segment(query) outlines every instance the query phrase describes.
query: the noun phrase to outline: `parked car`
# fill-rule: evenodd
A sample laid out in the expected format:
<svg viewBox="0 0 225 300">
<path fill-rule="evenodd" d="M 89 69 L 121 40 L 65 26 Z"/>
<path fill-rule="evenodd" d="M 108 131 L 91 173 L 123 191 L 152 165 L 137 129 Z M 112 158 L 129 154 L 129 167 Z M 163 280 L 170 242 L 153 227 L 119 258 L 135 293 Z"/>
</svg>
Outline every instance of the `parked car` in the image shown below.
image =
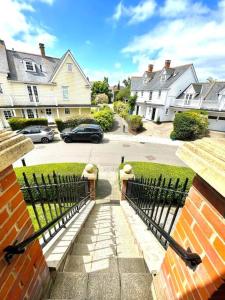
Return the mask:
<svg viewBox="0 0 225 300">
<path fill-rule="evenodd" d="M 32 125 L 34 126 L 29 126 L 17 132 L 23 134 L 30 138 L 34 142 L 48 143 L 54 140 L 54 133 L 52 129 L 50 127 L 46 126 L 36 125 Z"/>
<path fill-rule="evenodd" d="M 78 141 L 89 141 L 94 143 L 98 143 L 102 141 L 103 137 L 103 132 L 102 128 L 98 125 L 94 124 L 82 124 L 74 128 L 67 128 L 62 131 L 60 135 L 63 140 L 67 143 Z"/>
</svg>

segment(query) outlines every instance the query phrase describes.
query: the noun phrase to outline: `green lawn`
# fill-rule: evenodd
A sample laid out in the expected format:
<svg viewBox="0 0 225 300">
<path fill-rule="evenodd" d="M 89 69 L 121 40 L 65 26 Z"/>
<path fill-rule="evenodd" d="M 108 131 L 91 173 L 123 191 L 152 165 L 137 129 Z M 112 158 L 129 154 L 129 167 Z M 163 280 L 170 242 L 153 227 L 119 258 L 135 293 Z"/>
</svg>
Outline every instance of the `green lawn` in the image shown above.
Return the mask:
<svg viewBox="0 0 225 300">
<path fill-rule="evenodd" d="M 32 179 L 32 174 L 35 173 L 37 177 L 41 177 L 41 174 L 45 175 L 49 174 L 52 175 L 53 171 L 54 171 L 59 174 L 64 175 L 74 175 L 81 176 L 83 170 L 86 164 L 84 163 L 56 163 L 52 164 L 44 164 L 31 166 L 15 168 L 15 171 L 20 184 L 23 184 L 23 177 L 22 173 L 25 172 L 28 178 L 28 179 Z"/>
<path fill-rule="evenodd" d="M 142 176 L 145 178 L 157 178 L 161 175 L 167 179 L 172 178 L 177 179 L 175 178 L 180 178 L 181 182 L 180 183 L 184 182 L 186 178 L 189 178 L 188 188 L 190 188 L 193 178 L 195 174 L 190 168 L 161 164 L 149 162 L 125 162 L 129 164 L 133 167 L 133 170 L 136 177 L 140 177 Z M 120 164 L 120 169 L 122 168 L 124 164 Z"/>
<path fill-rule="evenodd" d="M 22 186 L 24 185 L 23 172 L 25 172 L 30 183 L 32 184 L 33 180 L 33 174 L 34 172 L 39 180 L 41 174 L 46 175 L 50 174 L 51 176 L 54 170 L 57 174 L 66 175 L 74 175 L 81 176 L 83 170 L 86 164 L 84 163 L 57 163 L 53 164 L 46 164 L 15 168 L 15 171 L 19 182 Z M 39 199 L 37 198 L 37 202 L 36 207 L 39 217 L 41 225 L 44 226 L 46 225 L 46 222 L 41 204 L 39 204 Z M 32 205 L 28 204 L 27 207 L 32 220 L 32 222 L 36 231 L 39 229 L 38 223 Z M 46 214 L 47 220 L 50 221 L 52 220 L 49 205 L 44 203 L 44 207 Z M 54 219 L 56 216 L 56 209 L 59 213 L 59 207 L 57 203 L 56 206 L 51 203 L 52 215 Z M 26 200 L 27 193 L 25 193 L 24 196 Z"/>
<path fill-rule="evenodd" d="M 57 209 L 58 216 L 60 212 L 59 210 L 59 206 L 57 203 L 56 206 L 53 204 L 44 204 L 45 214 L 46 212 L 46 217 L 48 222 L 52 221 L 52 218 L 53 216 L 53 219 L 57 217 L 56 211 Z M 40 222 L 42 227 L 46 225 L 47 224 L 45 218 L 41 204 L 36 204 L 36 207 L 35 205 L 39 218 Z M 34 209 L 33 209 L 32 205 L 27 205 L 28 210 L 32 220 L 35 230 L 36 231 L 40 229 L 38 224 L 37 219 L 35 215 Z M 50 211 L 50 207 L 51 207 L 52 217 Z"/>
</svg>

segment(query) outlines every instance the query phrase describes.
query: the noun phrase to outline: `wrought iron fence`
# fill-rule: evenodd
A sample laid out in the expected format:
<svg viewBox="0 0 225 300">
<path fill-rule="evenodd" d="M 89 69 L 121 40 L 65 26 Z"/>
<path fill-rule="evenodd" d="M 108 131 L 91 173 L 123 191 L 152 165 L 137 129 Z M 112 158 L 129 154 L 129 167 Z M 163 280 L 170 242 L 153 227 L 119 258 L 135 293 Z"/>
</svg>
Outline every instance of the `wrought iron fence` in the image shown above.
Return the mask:
<svg viewBox="0 0 225 300">
<path fill-rule="evenodd" d="M 171 179 L 167 180 L 161 176 L 157 179 L 153 179 L 139 178 L 128 181 L 127 189 L 125 197 L 136 212 L 166 250 L 169 244 L 176 252 L 179 255 L 183 258 L 190 267 L 194 267 L 201 262 L 201 258 L 196 254 L 184 249 L 171 237 L 171 233 L 175 225 L 178 216 L 186 200 L 187 192 L 188 178 L 182 183 L 178 177 L 175 181 Z"/>
<path fill-rule="evenodd" d="M 65 228 L 66 224 L 75 214 L 79 213 L 80 209 L 86 204 L 89 199 L 88 184 L 88 180 L 74 175 L 72 176 L 62 176 L 53 172 L 53 175 L 44 176 L 43 173 L 40 177 L 33 173 L 32 179 L 28 179 L 25 173 L 23 173 L 24 185 L 21 189 L 24 195 L 24 198 L 27 203 L 28 209 L 32 219 L 35 230 L 35 233 L 23 241 L 7 247 L 3 250 L 6 252 L 5 257 L 9 263 L 14 254 L 19 254 L 25 252 L 25 247 L 35 239 L 40 237 L 41 246 L 43 247 L 63 228 Z"/>
</svg>

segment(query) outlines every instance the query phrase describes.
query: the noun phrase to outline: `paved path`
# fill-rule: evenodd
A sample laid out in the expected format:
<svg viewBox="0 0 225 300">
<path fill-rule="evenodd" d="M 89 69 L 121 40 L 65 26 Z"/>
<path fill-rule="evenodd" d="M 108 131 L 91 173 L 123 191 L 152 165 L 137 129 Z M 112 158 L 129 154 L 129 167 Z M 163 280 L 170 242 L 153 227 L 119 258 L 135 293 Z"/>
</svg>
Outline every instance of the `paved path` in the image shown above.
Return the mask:
<svg viewBox="0 0 225 300">
<path fill-rule="evenodd" d="M 52 299 L 71 299 L 116 300 L 135 300 L 152 299 L 151 290 L 151 276 L 146 266 L 143 258 L 135 242 L 130 230 L 127 222 L 120 206 L 119 197 L 118 181 L 115 167 L 100 166 L 98 194 L 96 204 L 80 233 L 74 245 L 70 256 L 68 256 L 63 271 L 58 273 L 50 297 Z"/>
</svg>

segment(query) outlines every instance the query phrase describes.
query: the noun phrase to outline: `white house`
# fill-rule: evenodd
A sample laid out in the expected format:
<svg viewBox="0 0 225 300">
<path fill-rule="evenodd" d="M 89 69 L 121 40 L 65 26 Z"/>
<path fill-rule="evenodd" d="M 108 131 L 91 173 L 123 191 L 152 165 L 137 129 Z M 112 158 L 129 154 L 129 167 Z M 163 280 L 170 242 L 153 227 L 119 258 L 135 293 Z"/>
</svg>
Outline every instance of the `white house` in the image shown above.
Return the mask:
<svg viewBox="0 0 225 300">
<path fill-rule="evenodd" d="M 39 44 L 40 50 L 40 55 L 10 50 L 6 49 L 4 41 L 0 40 L 0 127 L 8 127 L 8 120 L 11 116 L 28 118 L 41 117 L 47 118 L 50 123 L 56 118 L 64 119 L 69 118 L 73 115 L 86 113 L 90 112 L 91 106 L 91 86 L 89 81 L 75 59 L 70 49 L 60 58 L 51 57 L 46 55 L 44 44 Z"/>
<path fill-rule="evenodd" d="M 208 114 L 209 124 L 209 129 L 221 131 L 225 131 L 225 82 L 206 82 L 204 83 L 193 83 L 188 86 L 188 88 L 183 91 L 177 98 L 172 101 L 171 105 L 171 109 L 174 113 L 191 109 L 201 110 L 205 110 Z"/>
<path fill-rule="evenodd" d="M 153 66 L 151 63 L 148 67 L 148 70 L 144 72 L 143 76 L 139 77 L 131 77 L 131 94 L 133 95 L 137 94 L 137 98 L 135 110 L 135 114 L 141 115 L 146 119 L 155 121 L 160 120 L 161 122 L 165 121 L 169 121 L 173 120 L 174 116 L 174 111 L 170 107 L 172 101 L 179 95 L 193 82 L 198 82 L 198 81 L 193 64 L 184 65 L 175 67 L 171 67 L 171 60 L 166 60 L 163 68 L 157 71 L 153 71 Z"/>
<path fill-rule="evenodd" d="M 179 112 L 192 109 L 207 111 L 209 116 L 209 129 L 221 131 L 225 131 L 225 82 L 213 82 L 199 83 L 195 71 L 194 66 L 191 64 L 175 67 L 170 67 L 171 61 L 166 59 L 163 69 L 158 71 L 153 71 L 153 65 L 148 65 L 148 71 L 144 72 L 143 77 L 131 77 L 131 91 L 132 95 L 137 95 L 136 107 L 134 113 L 142 116 L 146 119 L 155 121 L 159 120 L 162 122 L 169 121 L 173 121 L 176 113 Z"/>
</svg>

